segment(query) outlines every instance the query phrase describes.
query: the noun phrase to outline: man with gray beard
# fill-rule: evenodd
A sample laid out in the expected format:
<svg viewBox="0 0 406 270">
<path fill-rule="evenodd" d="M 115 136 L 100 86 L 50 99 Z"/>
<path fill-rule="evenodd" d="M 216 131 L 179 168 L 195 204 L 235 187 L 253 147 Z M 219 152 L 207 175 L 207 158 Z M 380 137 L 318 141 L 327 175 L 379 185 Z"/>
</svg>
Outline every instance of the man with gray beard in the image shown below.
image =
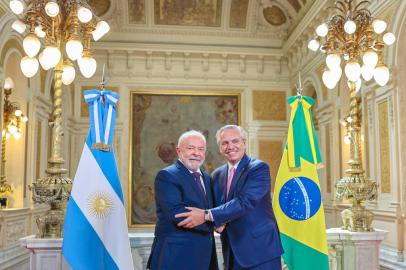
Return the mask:
<svg viewBox="0 0 406 270">
<path fill-rule="evenodd" d="M 206 146 L 206 140 L 202 133 L 193 130 L 184 133 L 180 136 L 176 150 L 179 158 L 175 163 L 159 171 L 155 180 L 155 195 L 157 214 L 157 221 L 155 229 L 155 237 L 147 267 L 152 270 L 218 270 L 213 231 L 213 222 L 207 222 L 193 228 L 187 229 L 176 225 L 185 218 L 175 218 L 175 215 L 186 211 L 185 206 L 192 206 L 197 208 L 208 209 L 213 207 L 213 201 L 210 183 L 210 176 L 200 168 L 205 160 Z"/>
</svg>

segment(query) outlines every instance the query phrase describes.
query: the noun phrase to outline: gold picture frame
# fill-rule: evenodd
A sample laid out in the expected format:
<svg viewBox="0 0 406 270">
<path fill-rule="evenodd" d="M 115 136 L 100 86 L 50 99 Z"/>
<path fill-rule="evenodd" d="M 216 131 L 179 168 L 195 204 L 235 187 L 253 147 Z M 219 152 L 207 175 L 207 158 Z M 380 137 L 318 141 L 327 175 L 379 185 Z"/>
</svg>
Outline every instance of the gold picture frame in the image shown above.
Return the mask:
<svg viewBox="0 0 406 270">
<path fill-rule="evenodd" d="M 239 92 L 168 92 L 146 91 L 130 91 L 129 158 L 129 186 L 128 221 L 130 227 L 151 227 L 155 225 L 156 215 L 154 192 L 154 179 L 159 170 L 171 164 L 177 160 L 176 147 L 177 141 L 180 134 L 190 129 L 200 130 L 205 134 L 207 141 L 207 148 L 205 166 L 207 171 L 211 172 L 215 168 L 224 162 L 218 151 L 215 139 L 215 132 L 222 126 L 228 124 L 240 124 L 241 118 L 241 96 Z"/>
</svg>

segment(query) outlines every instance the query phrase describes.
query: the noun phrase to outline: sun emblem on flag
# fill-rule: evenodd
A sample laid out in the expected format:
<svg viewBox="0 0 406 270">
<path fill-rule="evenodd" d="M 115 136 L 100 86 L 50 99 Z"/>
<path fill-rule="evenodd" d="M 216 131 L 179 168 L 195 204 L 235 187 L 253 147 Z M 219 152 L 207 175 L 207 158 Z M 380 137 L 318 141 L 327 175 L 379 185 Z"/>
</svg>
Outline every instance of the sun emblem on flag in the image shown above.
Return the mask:
<svg viewBox="0 0 406 270">
<path fill-rule="evenodd" d="M 114 206 L 112 199 L 110 198 L 108 194 L 101 192 L 97 192 L 99 193 L 95 193 L 89 197 L 88 204 L 88 208 L 91 215 L 97 218 L 105 218 L 106 216 L 110 214 Z"/>
</svg>

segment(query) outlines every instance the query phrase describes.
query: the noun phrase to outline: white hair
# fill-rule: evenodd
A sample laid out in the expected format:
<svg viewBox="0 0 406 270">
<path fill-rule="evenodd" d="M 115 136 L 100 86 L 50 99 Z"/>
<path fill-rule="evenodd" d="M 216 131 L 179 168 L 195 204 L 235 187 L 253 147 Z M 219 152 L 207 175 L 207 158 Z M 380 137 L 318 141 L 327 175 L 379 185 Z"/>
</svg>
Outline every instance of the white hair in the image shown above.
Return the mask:
<svg viewBox="0 0 406 270">
<path fill-rule="evenodd" d="M 180 147 L 181 143 L 186 139 L 192 136 L 195 136 L 201 138 L 204 142 L 206 145 L 206 139 L 202 132 L 194 130 L 189 130 L 191 131 L 187 131 L 183 133 L 182 133 L 178 140 L 178 145 L 176 146 Z"/>
<path fill-rule="evenodd" d="M 245 142 L 247 139 L 247 133 L 241 126 L 233 125 L 226 125 L 222 127 L 216 132 L 216 140 L 218 145 L 220 142 L 221 137 L 222 133 L 226 130 L 235 130 L 239 131 L 240 135 Z"/>
</svg>

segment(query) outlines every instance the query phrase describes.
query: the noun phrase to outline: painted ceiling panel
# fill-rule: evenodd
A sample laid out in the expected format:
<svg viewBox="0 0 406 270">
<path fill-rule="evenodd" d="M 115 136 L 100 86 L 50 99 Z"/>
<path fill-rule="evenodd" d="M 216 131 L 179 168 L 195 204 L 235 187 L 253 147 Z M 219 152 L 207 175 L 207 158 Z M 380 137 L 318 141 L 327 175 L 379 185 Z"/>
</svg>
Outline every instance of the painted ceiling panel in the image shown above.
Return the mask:
<svg viewBox="0 0 406 270">
<path fill-rule="evenodd" d="M 199 0 L 190 1 L 178 0 L 154 0 L 154 20 L 155 24 L 164 25 L 198 26 L 215 27 L 221 27 L 221 22 L 222 0 L 207 0 L 203 1 Z"/>
<path fill-rule="evenodd" d="M 146 20 L 145 15 L 145 0 L 128 0 L 128 7 L 129 23 L 132 24 L 145 24 Z"/>
<path fill-rule="evenodd" d="M 244 28 L 246 27 L 247 15 L 249 0 L 234 0 L 231 2 L 230 19 L 229 24 L 230 28 Z"/>
<path fill-rule="evenodd" d="M 297 12 L 301 9 L 301 6 L 299 2 L 297 1 L 299 0 L 288 0 L 288 1 L 294 8 Z"/>
</svg>

